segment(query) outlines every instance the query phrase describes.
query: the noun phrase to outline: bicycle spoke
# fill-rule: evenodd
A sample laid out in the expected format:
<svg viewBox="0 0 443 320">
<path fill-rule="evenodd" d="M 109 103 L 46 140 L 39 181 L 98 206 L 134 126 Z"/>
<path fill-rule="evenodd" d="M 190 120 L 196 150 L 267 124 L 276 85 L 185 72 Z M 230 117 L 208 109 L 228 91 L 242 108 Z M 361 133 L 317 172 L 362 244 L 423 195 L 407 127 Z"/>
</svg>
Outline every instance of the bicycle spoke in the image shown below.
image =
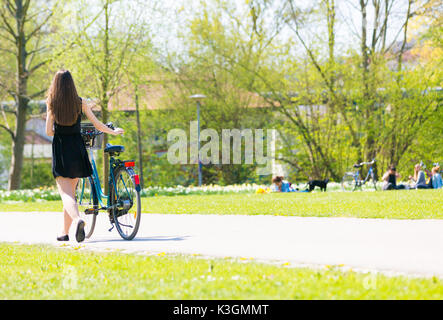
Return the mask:
<svg viewBox="0 0 443 320">
<path fill-rule="evenodd" d="M 124 239 L 132 239 L 137 231 L 138 227 L 137 223 L 140 219 L 137 214 L 137 212 L 139 205 L 139 194 L 136 193 L 134 183 L 129 173 L 123 169 L 118 169 L 115 175 L 115 197 L 114 220 L 116 223 L 117 229 Z"/>
</svg>

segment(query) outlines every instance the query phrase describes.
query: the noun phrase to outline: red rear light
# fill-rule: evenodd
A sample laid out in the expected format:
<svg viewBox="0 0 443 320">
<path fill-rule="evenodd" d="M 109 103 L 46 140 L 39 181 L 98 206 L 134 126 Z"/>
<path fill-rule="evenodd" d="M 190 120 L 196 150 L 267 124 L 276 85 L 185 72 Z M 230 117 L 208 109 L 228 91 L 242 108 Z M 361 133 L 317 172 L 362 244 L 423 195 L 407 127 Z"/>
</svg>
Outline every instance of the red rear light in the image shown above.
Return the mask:
<svg viewBox="0 0 443 320">
<path fill-rule="evenodd" d="M 139 185 L 140 183 L 139 176 L 140 175 L 136 174 L 132 177 L 134 177 L 134 181 L 136 185 Z"/>
<path fill-rule="evenodd" d="M 133 161 L 127 161 L 129 162 L 125 162 L 125 167 L 134 167 L 135 166 L 135 162 Z"/>
</svg>

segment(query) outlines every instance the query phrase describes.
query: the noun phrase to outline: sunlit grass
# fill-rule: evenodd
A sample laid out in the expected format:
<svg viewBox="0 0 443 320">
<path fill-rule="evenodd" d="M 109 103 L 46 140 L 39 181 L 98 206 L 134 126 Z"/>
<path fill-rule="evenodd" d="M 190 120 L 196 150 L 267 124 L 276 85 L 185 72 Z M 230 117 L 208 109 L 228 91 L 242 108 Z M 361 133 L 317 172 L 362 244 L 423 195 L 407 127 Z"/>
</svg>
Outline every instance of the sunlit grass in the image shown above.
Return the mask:
<svg viewBox="0 0 443 320">
<path fill-rule="evenodd" d="M 404 219 L 443 219 L 443 190 L 401 190 L 403 191 L 355 192 L 351 193 L 337 192 L 294 193 L 248 194 L 204 195 L 170 196 L 163 196 L 142 198 L 142 212 L 147 213 L 188 214 L 218 214 L 269 215 L 329 217 L 383 218 Z M 0 211 L 62 211 L 62 201 L 47 201 L 45 202 L 19 203 L 0 203 Z"/>
<path fill-rule="evenodd" d="M 75 250 L 71 247 L 55 248 L 47 246 L 30 246 L 2 243 L 0 249 L 0 299 L 443 299 L 443 281 L 437 278 L 423 279 L 416 279 L 404 277 L 389 277 L 378 274 L 366 274 L 340 270 L 336 267 L 329 267 L 319 270 L 304 268 L 292 268 L 288 262 L 277 265 L 262 264 L 248 259 L 202 259 L 191 256 L 173 256 L 165 254 L 140 255 L 116 253 L 95 253 L 87 251 Z"/>
</svg>

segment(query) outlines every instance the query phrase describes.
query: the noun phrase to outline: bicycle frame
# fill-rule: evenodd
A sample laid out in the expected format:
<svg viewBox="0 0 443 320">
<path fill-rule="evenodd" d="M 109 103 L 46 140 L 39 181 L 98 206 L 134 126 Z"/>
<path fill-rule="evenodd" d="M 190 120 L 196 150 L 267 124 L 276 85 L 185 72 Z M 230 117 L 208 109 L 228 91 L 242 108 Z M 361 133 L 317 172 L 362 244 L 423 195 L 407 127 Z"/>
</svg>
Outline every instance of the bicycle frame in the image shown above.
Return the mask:
<svg viewBox="0 0 443 320">
<path fill-rule="evenodd" d="M 372 166 L 370 166 L 366 177 L 362 184 L 364 184 L 368 181 L 370 176 L 372 177 L 373 170 Z"/>
<path fill-rule="evenodd" d="M 93 151 L 94 150 L 90 149 L 90 159 L 93 170 L 92 176 L 88 178 L 93 180 L 92 181 L 91 186 L 94 186 L 95 192 L 98 199 L 99 204 L 102 208 L 105 207 L 104 202 L 103 200 L 107 200 L 106 207 L 109 207 L 110 203 L 110 197 L 107 195 L 105 195 L 101 187 L 100 180 L 99 178 L 95 160 L 94 158 Z"/>
<path fill-rule="evenodd" d="M 370 166 L 368 170 L 368 172 L 364 180 L 361 180 L 359 179 L 360 175 L 360 169 L 357 169 L 355 173 L 354 172 L 354 177 L 356 184 L 357 187 L 359 187 L 363 185 L 368 181 L 370 176 L 372 176 L 373 170 L 372 166 Z"/>
<path fill-rule="evenodd" d="M 107 195 L 104 193 L 100 183 L 100 179 L 99 178 L 95 160 L 92 149 L 90 149 L 90 159 L 93 171 L 92 175 L 89 178 L 91 187 L 95 189 L 90 191 L 95 193 L 96 198 L 97 196 L 99 206 L 102 207 L 99 209 L 107 209 L 111 207 L 111 203 L 110 190 L 112 189 L 110 187 Z M 122 164 L 123 162 L 114 159 L 114 157 L 110 156 L 110 169 L 111 167 L 108 184 L 111 187 L 111 182 L 115 191 L 116 189 L 116 183 L 114 173 L 114 168 Z M 128 167 L 127 169 L 132 177 L 137 176 L 131 167 Z M 83 182 L 81 196 L 83 196 L 84 190 L 85 182 Z M 136 190 L 139 191 L 140 187 L 137 180 L 136 186 Z M 127 192 L 127 187 L 124 181 L 122 180 L 124 186 Z M 118 202 L 119 198 L 118 193 L 116 201 Z M 91 194 L 92 198 L 94 195 Z M 104 204 L 106 200 L 106 205 Z M 132 201 L 134 200 L 130 199 Z"/>
<path fill-rule="evenodd" d="M 102 189 L 95 160 L 92 148 L 89 151 L 89 156 L 91 164 L 93 171 L 91 176 L 87 178 L 90 182 L 91 188 L 92 188 L 90 197 L 94 197 L 94 191 L 97 198 L 99 206 L 103 209 L 105 208 L 109 208 L 111 204 L 110 203 L 110 196 L 105 194 Z M 114 174 L 112 169 L 110 173 L 110 178 L 113 184 L 114 188 L 116 187 L 115 182 Z M 86 177 L 83 183 L 81 193 L 81 198 L 83 198 Z M 114 161 L 113 156 L 110 159 L 111 168 Z M 106 200 L 106 205 L 104 204 Z"/>
</svg>

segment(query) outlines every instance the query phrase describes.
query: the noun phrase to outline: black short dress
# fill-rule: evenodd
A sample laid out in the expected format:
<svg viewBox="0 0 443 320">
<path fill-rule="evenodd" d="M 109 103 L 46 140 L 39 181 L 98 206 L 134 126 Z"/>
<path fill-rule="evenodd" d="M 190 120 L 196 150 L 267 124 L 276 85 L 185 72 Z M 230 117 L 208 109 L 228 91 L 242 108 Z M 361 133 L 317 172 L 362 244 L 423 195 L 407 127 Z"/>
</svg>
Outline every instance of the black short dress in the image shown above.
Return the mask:
<svg viewBox="0 0 443 320">
<path fill-rule="evenodd" d="M 87 177 L 92 175 L 92 168 L 83 139 L 80 133 L 81 113 L 80 113 L 75 124 L 71 126 L 64 126 L 54 123 L 54 131 L 55 131 L 52 144 L 52 171 L 54 178 L 58 177 L 77 178 Z"/>
</svg>

